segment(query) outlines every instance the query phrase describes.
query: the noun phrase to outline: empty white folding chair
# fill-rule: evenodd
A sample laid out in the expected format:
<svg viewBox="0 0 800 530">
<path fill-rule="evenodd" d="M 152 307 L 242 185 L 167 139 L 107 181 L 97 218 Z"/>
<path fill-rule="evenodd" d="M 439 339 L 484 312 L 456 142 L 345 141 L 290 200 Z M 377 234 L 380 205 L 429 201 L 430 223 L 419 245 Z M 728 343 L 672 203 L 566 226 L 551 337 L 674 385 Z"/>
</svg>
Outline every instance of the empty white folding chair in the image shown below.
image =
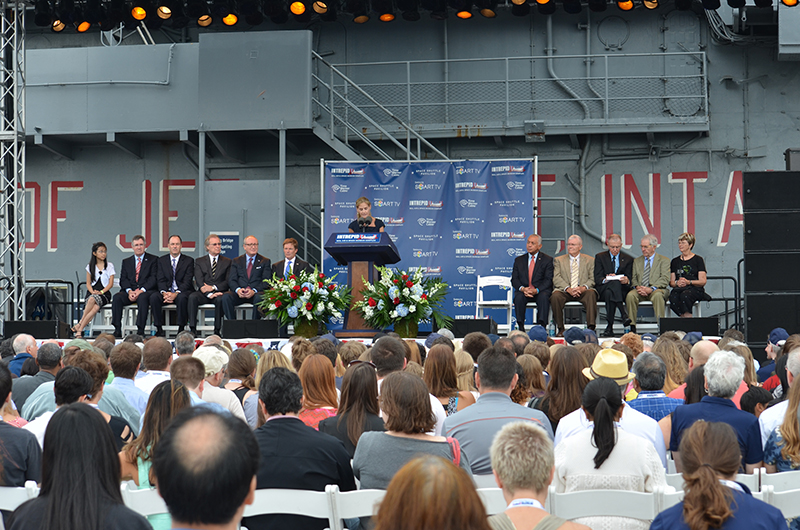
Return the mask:
<svg viewBox="0 0 800 530">
<path fill-rule="evenodd" d="M 765 468 L 760 468 L 761 473 L 760 478 L 762 488 L 766 485 L 773 486 L 773 490 L 776 492 L 780 492 L 788 490 L 800 489 L 800 471 L 790 471 L 777 473 L 767 474 Z"/>
<path fill-rule="evenodd" d="M 792 519 L 800 517 L 800 489 L 795 489 L 780 491 L 775 491 L 772 485 L 765 485 L 762 492 L 763 496 L 762 500 L 781 510 L 783 516 L 787 519 Z"/>
<path fill-rule="evenodd" d="M 343 520 L 364 517 L 370 517 L 376 514 L 381 502 L 386 494 L 385 490 L 372 489 L 358 490 L 347 492 L 340 492 L 338 485 L 328 485 L 326 489 L 331 507 L 331 523 L 330 530 L 344 530 Z"/>
<path fill-rule="evenodd" d="M 683 490 L 684 480 L 682 474 L 678 473 L 666 473 L 666 484 L 673 487 L 677 490 Z"/>
<path fill-rule="evenodd" d="M 38 496 L 39 492 L 39 488 L 35 481 L 30 480 L 26 482 L 24 487 L 0 487 L 0 510 L 13 511 L 19 506 L 25 502 Z M 2 517 L 0 517 L 0 530 L 4 530 L 4 525 Z"/>
<path fill-rule="evenodd" d="M 673 491 L 672 488 L 665 489 L 663 488 L 658 488 L 656 493 L 658 497 L 658 511 L 661 512 L 681 502 L 683 499 L 685 493 L 682 489 L 678 488 Z"/>
<path fill-rule="evenodd" d="M 132 510 L 146 517 L 148 516 L 168 513 L 168 509 L 164 501 L 155 488 L 138 489 L 138 486 L 132 481 L 128 481 L 121 484 L 121 492 L 123 501 L 126 506 Z"/>
<path fill-rule="evenodd" d="M 477 490 L 486 510 L 488 516 L 503 512 L 507 508 L 507 504 L 500 488 L 494 487 L 490 488 L 481 488 Z"/>
<path fill-rule="evenodd" d="M 549 493 L 550 513 L 559 517 L 569 520 L 586 517 L 601 517 L 608 516 L 625 517 L 643 520 L 652 520 L 659 512 L 659 496 L 655 493 L 648 493 L 619 490 L 590 490 L 566 493 L 557 493 L 552 485 Z"/>
<path fill-rule="evenodd" d="M 498 332 L 510 333 L 512 321 L 513 295 L 510 277 L 502 276 L 477 276 L 476 309 L 475 318 L 484 318 L 484 309 L 506 309 L 506 324 L 498 324 Z M 500 298 L 488 300 L 484 298 L 483 288 L 494 286 L 503 289 L 506 295 L 505 299 Z"/>
</svg>

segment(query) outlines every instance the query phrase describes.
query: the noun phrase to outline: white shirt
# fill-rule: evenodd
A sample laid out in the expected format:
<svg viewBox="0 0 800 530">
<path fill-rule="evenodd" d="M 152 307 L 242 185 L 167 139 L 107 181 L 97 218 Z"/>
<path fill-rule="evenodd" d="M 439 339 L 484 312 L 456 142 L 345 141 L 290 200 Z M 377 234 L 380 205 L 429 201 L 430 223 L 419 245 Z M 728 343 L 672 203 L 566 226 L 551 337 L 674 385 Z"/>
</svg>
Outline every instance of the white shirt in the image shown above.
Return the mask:
<svg viewBox="0 0 800 530">
<path fill-rule="evenodd" d="M 652 443 L 665 469 L 666 467 L 666 446 L 661 429 L 654 419 L 636 410 L 626 404 L 618 426 L 627 432 L 644 438 Z M 577 433 L 593 428 L 593 423 L 588 420 L 583 409 L 579 408 L 561 419 L 556 430 L 554 443 L 555 447 L 563 440 Z"/>
<path fill-rule="evenodd" d="M 92 281 L 92 286 L 100 278 L 103 287 L 108 287 L 109 283 L 110 277 L 115 275 L 115 270 L 113 264 L 107 261 L 105 269 L 101 271 L 95 267 L 95 273 L 94 277 Z M 86 269 L 85 270 L 90 273 L 90 268 L 87 263 Z"/>
<path fill-rule="evenodd" d="M 148 371 L 141 377 L 134 380 L 134 385 L 149 396 L 155 387 L 162 382 L 170 380 L 170 371 L 161 371 L 151 370 L 153 371 Z"/>
<path fill-rule="evenodd" d="M 436 418 L 436 423 L 433 432 L 427 433 L 436 436 L 442 436 L 444 422 L 446 418 L 446 414 L 443 405 L 436 397 L 431 394 L 429 394 L 432 409 Z M 378 379 L 378 393 L 380 396 L 380 391 L 382 379 Z"/>
<path fill-rule="evenodd" d="M 246 418 L 243 409 L 242 405 L 237 397 L 231 390 L 215 387 L 206 381 L 204 385 L 202 399 L 209 403 L 215 403 L 220 405 L 228 410 L 236 417 L 246 422 Z"/>
<path fill-rule="evenodd" d="M 32 421 L 21 427 L 35 435 L 40 446 L 43 450 L 44 438 L 45 432 L 50 420 L 56 411 L 47 411 Z"/>
<path fill-rule="evenodd" d="M 770 435 L 774 429 L 782 424 L 787 410 L 789 401 L 787 399 L 763 411 L 759 418 L 759 425 L 761 434 L 762 448 L 764 448 Z"/>
</svg>

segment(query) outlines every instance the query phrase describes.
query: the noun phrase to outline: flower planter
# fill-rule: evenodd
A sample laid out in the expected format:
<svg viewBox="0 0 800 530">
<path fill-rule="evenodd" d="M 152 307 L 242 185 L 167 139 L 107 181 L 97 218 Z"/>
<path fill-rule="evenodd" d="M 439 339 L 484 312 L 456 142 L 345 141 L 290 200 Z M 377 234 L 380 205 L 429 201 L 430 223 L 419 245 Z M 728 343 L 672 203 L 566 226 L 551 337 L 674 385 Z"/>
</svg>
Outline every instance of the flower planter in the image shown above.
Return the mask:
<svg viewBox="0 0 800 530">
<path fill-rule="evenodd" d="M 404 319 L 397 322 L 394 326 L 394 330 L 400 337 L 405 338 L 409 338 L 413 339 L 417 338 L 418 332 L 418 322 L 408 319 Z"/>
<path fill-rule="evenodd" d="M 307 338 L 311 338 L 317 336 L 319 327 L 319 322 L 315 321 L 312 322 L 305 319 L 297 319 L 294 324 L 294 334 L 300 336 Z"/>
</svg>

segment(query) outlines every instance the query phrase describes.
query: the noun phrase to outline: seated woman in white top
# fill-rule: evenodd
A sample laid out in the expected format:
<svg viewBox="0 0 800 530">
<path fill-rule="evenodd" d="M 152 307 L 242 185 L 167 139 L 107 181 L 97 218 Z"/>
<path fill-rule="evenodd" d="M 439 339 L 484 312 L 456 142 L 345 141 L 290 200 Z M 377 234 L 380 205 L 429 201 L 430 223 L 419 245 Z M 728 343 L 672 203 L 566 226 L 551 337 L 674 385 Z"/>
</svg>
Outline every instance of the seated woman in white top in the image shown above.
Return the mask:
<svg viewBox="0 0 800 530">
<path fill-rule="evenodd" d="M 554 456 L 552 442 L 543 429 L 529 422 L 514 422 L 505 425 L 495 437 L 490 449 L 490 455 L 494 477 L 509 507 L 503 512 L 489 517 L 489 523 L 493 530 L 590 530 L 586 526 L 567 521 L 547 513 L 543 508 L 554 472 Z"/>
<path fill-rule="evenodd" d="M 582 397 L 582 408 L 588 420 L 594 422 L 593 428 L 574 435 L 562 441 L 555 449 L 555 460 L 556 470 L 555 483 L 557 492 L 569 492 L 589 490 L 624 490 L 642 492 L 653 492 L 657 486 L 666 486 L 664 469 L 654 447 L 648 440 L 626 432 L 616 425 L 623 411 L 622 393 L 624 389 L 614 379 L 598 378 L 587 384 Z M 597 530 L 646 530 L 651 522 L 621 517 L 592 517 L 575 520 Z"/>
<path fill-rule="evenodd" d="M 107 246 L 100 241 L 92 245 L 92 256 L 86 268 L 86 281 L 87 287 L 86 304 L 84 313 L 79 323 L 72 327 L 72 330 L 78 337 L 100 309 L 111 301 L 110 291 L 114 285 L 115 270 L 113 264 L 107 261 Z"/>
</svg>

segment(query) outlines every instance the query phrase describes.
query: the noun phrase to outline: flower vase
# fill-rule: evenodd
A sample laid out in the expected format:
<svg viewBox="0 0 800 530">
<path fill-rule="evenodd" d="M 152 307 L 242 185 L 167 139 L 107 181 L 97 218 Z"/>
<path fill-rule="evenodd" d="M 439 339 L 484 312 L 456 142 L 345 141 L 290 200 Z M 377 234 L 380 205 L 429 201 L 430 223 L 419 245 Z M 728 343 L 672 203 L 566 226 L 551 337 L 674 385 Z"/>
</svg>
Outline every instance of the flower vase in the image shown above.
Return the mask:
<svg viewBox="0 0 800 530">
<path fill-rule="evenodd" d="M 417 338 L 418 332 L 418 322 L 414 320 L 410 319 L 402 319 L 394 324 L 394 330 L 400 337 L 405 338 L 409 338 L 413 339 Z"/>
<path fill-rule="evenodd" d="M 304 318 L 300 318 L 294 321 L 294 334 L 306 338 L 317 337 L 319 324 L 317 321 L 309 321 Z"/>
</svg>

